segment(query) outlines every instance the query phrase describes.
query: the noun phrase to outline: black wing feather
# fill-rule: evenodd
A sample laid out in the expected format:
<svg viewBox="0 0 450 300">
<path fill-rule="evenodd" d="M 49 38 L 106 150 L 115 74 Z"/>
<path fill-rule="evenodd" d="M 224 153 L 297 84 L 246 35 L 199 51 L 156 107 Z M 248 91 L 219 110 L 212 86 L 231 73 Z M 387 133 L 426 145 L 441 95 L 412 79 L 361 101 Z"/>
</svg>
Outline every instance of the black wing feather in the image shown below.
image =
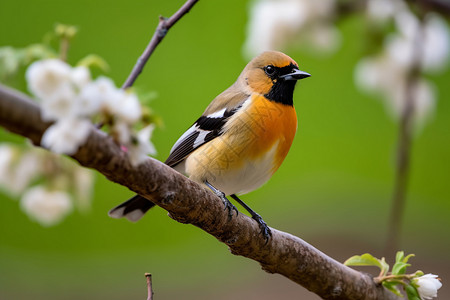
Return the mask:
<svg viewBox="0 0 450 300">
<path fill-rule="evenodd" d="M 192 130 L 192 133 L 182 139 L 184 140 L 179 141 L 179 145 L 172 150 L 169 156 L 165 162 L 168 166 L 173 167 L 180 163 L 191 153 L 196 149 L 208 142 L 219 136 L 223 133 L 222 129 L 227 121 L 241 106 L 240 106 L 230 111 L 225 111 L 222 117 L 215 117 L 201 116 L 188 130 Z M 194 144 L 202 131 L 207 131 L 208 132 L 200 143 Z"/>
</svg>

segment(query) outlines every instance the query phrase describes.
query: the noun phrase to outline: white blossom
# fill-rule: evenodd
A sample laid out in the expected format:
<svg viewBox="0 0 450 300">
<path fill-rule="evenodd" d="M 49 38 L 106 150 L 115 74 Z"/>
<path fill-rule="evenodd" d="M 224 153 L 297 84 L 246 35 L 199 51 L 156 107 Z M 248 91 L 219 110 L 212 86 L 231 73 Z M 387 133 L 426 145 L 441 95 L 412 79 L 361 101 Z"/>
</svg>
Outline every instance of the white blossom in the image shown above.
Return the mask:
<svg viewBox="0 0 450 300">
<path fill-rule="evenodd" d="M 127 91 L 119 90 L 120 96 L 118 103 L 116 103 L 115 112 L 116 116 L 125 121 L 131 124 L 137 122 L 141 117 L 141 107 L 137 96 L 133 93 Z"/>
<path fill-rule="evenodd" d="M 6 192 L 10 193 L 12 196 L 16 196 L 23 192 L 28 186 L 37 176 L 41 169 L 41 163 L 40 158 L 33 148 L 24 152 L 12 146 L 4 144 L 0 146 L 0 184 Z"/>
<path fill-rule="evenodd" d="M 413 118 L 417 127 L 420 128 L 433 113 L 436 105 L 435 89 L 431 83 L 423 79 L 418 80 L 413 86 L 407 87 L 407 71 L 386 56 L 386 55 L 373 58 L 365 58 L 358 63 L 355 69 L 355 82 L 360 89 L 370 93 L 375 93 L 381 96 L 384 101 L 384 105 L 392 117 L 399 119 L 406 106 L 407 101 L 412 101 L 413 111 Z M 406 90 L 409 88 L 413 89 L 410 91 Z"/>
<path fill-rule="evenodd" d="M 131 129 L 129 124 L 123 121 L 119 120 L 113 124 L 112 129 L 112 135 L 120 144 L 125 145 L 129 144 L 131 141 L 132 134 Z"/>
<path fill-rule="evenodd" d="M 70 84 L 71 76 L 71 67 L 66 63 L 57 59 L 49 59 L 33 62 L 28 68 L 26 72 L 26 78 L 30 92 L 42 100 L 43 99 L 49 98 L 58 93 L 58 90 L 64 86 Z"/>
<path fill-rule="evenodd" d="M 91 76 L 90 72 L 88 68 L 84 66 L 78 66 L 74 68 L 73 68 L 70 75 L 72 83 L 79 89 L 81 89 L 89 83 L 91 82 Z"/>
<path fill-rule="evenodd" d="M 41 170 L 41 160 L 38 154 L 33 150 L 35 149 L 30 149 L 21 155 L 18 159 L 17 163 L 13 167 L 10 173 L 11 178 L 9 186 L 7 187 L 9 191 L 15 195 L 18 195 L 24 191 L 29 185 L 39 174 Z"/>
<path fill-rule="evenodd" d="M 428 14 L 422 25 L 417 17 L 409 10 L 405 10 L 395 16 L 396 26 L 398 33 L 390 35 L 386 41 L 386 50 L 389 56 L 402 67 L 407 68 L 411 68 L 415 63 L 417 47 L 421 48 L 419 52 L 419 65 L 427 72 L 433 72 L 440 71 L 447 66 L 450 50 L 450 33 L 444 20 L 439 16 L 435 14 Z"/>
<path fill-rule="evenodd" d="M 383 22 L 387 21 L 398 13 L 406 8 L 406 6 L 403 0 L 367 0 L 367 13 L 370 19 L 377 22 Z"/>
<path fill-rule="evenodd" d="M 72 203 L 69 196 L 66 192 L 58 191 L 51 191 L 42 186 L 35 186 L 26 191 L 21 200 L 21 207 L 26 214 L 32 219 L 44 226 L 51 226 L 60 222 L 72 209 Z"/>
<path fill-rule="evenodd" d="M 422 23 L 401 0 L 390 3 L 395 6 L 395 14 L 390 15 L 394 20 L 397 31 L 389 35 L 385 40 L 383 51 L 377 56 L 362 59 L 355 68 L 355 81 L 358 87 L 367 92 L 380 94 L 383 98 L 386 108 L 394 118 L 399 118 L 408 103 L 412 101 L 414 123 L 419 129 L 433 113 L 436 105 L 436 92 L 433 85 L 422 77 L 412 82 L 408 79 L 413 69 L 418 66 L 425 72 L 432 72 L 439 71 L 447 67 L 448 59 L 450 52 L 450 42 L 449 31 L 445 22 L 438 15 L 428 14 Z M 386 0 L 369 0 L 381 2 Z"/>
<path fill-rule="evenodd" d="M 42 145 L 47 148 L 56 153 L 63 154 L 73 155 L 78 149 L 86 140 L 90 132 L 92 126 L 90 121 L 83 119 L 75 119 L 69 118 L 55 123 L 46 130 L 42 138 Z"/>
<path fill-rule="evenodd" d="M 53 94 L 43 99 L 41 103 L 41 116 L 44 121 L 56 121 L 61 119 L 70 118 L 74 116 L 76 112 L 76 102 L 75 104 L 76 93 L 72 86 L 68 84 L 64 84 L 55 90 Z"/>
<path fill-rule="evenodd" d="M 329 0 L 313 1 L 307 0 L 261 0 L 253 2 L 251 7 L 249 21 L 247 28 L 247 38 L 244 47 L 244 51 L 248 56 L 252 56 L 266 50 L 282 50 L 288 43 L 297 45 L 299 40 L 306 40 L 305 45 L 313 44 L 322 52 L 331 52 L 338 46 L 340 39 L 339 31 L 332 25 L 330 20 L 334 13 L 335 5 L 335 0 Z"/>
<path fill-rule="evenodd" d="M 73 173 L 74 179 L 73 181 L 74 189 L 77 201 L 76 203 L 81 211 L 85 211 L 89 209 L 94 180 L 93 172 L 88 169 L 74 165 Z"/>
<path fill-rule="evenodd" d="M 147 155 L 156 155 L 156 150 L 154 146 L 150 141 L 152 133 L 155 125 L 151 124 L 140 131 L 137 135 L 137 141 L 127 146 L 129 158 L 132 164 L 132 165 L 136 166 L 143 162 L 147 157 Z"/>
<path fill-rule="evenodd" d="M 103 104 L 105 111 L 117 119 L 124 121 L 131 124 L 139 120 L 141 116 L 141 108 L 137 96 L 133 93 L 123 90 L 117 89 L 112 91 L 110 97 L 106 98 Z"/>
<path fill-rule="evenodd" d="M 442 17 L 436 14 L 428 14 L 425 20 L 426 24 L 424 31 L 424 40 L 425 45 L 424 50 L 423 66 L 428 71 L 435 72 L 439 72 L 444 70 L 448 67 L 448 63 L 450 54 L 450 32 L 446 22 Z"/>
<path fill-rule="evenodd" d="M 428 81 L 424 79 L 419 79 L 410 87 L 410 91 L 407 90 L 406 83 L 396 89 L 391 101 L 389 101 L 390 107 L 394 116 L 397 117 L 401 115 L 405 108 L 408 101 L 412 101 L 413 113 L 413 119 L 418 129 L 422 128 L 426 121 L 432 117 L 434 113 L 436 105 L 436 93 L 433 85 Z"/>
<path fill-rule="evenodd" d="M 134 93 L 117 88 L 111 79 L 104 77 L 99 77 L 99 78 L 85 87 L 81 92 L 81 96 L 85 99 L 91 99 L 97 101 L 94 106 L 99 105 L 102 110 L 106 113 L 130 124 L 133 124 L 141 118 L 141 107 L 138 98 Z"/>
<path fill-rule="evenodd" d="M 8 145 L 4 144 L 0 145 L 0 186 L 4 188 L 8 188 L 10 186 L 12 174 L 12 164 L 15 154 L 14 148 Z"/>
<path fill-rule="evenodd" d="M 422 300 L 426 300 L 431 299 L 435 297 L 437 297 L 437 292 L 442 286 L 442 284 L 438 278 L 438 276 L 433 274 L 427 274 L 413 279 L 413 283 L 414 283 L 418 286 L 417 289 L 420 296 Z"/>
<path fill-rule="evenodd" d="M 113 101 L 117 98 L 116 93 L 117 89 L 113 81 L 109 78 L 101 76 L 94 81 L 85 86 L 81 92 L 82 95 L 88 99 L 90 99 L 93 101 L 98 101 L 100 105 L 106 106 L 108 101 Z"/>
<path fill-rule="evenodd" d="M 101 89 L 96 82 L 91 82 L 82 87 L 82 88 L 77 96 L 75 100 L 75 105 L 76 115 L 82 117 L 87 117 L 92 116 L 100 112 L 105 97 L 102 93 Z"/>
</svg>

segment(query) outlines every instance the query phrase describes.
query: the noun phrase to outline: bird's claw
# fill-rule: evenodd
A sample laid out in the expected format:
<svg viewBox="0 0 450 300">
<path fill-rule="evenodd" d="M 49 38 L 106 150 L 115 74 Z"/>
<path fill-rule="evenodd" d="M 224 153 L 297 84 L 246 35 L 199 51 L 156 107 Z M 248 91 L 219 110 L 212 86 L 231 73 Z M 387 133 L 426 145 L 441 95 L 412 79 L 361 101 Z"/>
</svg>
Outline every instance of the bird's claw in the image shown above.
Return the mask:
<svg viewBox="0 0 450 300">
<path fill-rule="evenodd" d="M 261 230 L 261 234 L 262 234 L 265 240 L 265 244 L 267 244 L 269 240 L 269 239 L 272 235 L 271 229 L 268 226 L 264 221 L 261 216 L 255 213 L 252 217 L 258 224 Z"/>
<path fill-rule="evenodd" d="M 231 220 L 233 215 L 233 211 L 235 211 L 237 216 L 239 212 L 236 207 L 228 200 L 223 192 L 217 191 L 217 193 L 216 193 L 219 198 L 221 198 L 224 204 L 224 210 L 228 210 L 228 220 Z"/>
</svg>

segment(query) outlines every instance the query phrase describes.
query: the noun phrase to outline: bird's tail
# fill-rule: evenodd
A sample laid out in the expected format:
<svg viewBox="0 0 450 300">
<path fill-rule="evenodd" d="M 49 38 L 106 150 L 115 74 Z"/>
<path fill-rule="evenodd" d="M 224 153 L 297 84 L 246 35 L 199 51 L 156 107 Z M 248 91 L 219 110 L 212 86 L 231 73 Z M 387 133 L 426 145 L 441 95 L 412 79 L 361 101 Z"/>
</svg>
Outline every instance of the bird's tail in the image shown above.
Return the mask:
<svg viewBox="0 0 450 300">
<path fill-rule="evenodd" d="M 142 218 L 146 212 L 150 209 L 156 205 L 149 200 L 139 195 L 135 195 L 135 196 L 115 207 L 108 212 L 108 215 L 113 218 L 120 218 L 125 217 L 130 221 L 135 222 Z"/>
</svg>

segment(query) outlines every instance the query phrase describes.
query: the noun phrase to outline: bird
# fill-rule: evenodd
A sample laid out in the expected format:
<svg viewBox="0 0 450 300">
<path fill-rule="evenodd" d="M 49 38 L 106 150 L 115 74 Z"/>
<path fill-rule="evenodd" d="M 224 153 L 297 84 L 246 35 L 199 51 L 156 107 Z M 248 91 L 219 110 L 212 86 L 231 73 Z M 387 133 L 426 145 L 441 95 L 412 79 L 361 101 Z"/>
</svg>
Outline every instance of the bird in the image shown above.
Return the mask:
<svg viewBox="0 0 450 300">
<path fill-rule="evenodd" d="M 186 175 L 192 180 L 207 187 L 223 201 L 224 209 L 228 209 L 228 217 L 232 218 L 233 212 L 239 212 L 226 196 L 229 196 L 246 209 L 259 226 L 262 234 L 267 241 L 271 235 L 271 231 L 260 215 L 255 212 L 237 196 L 251 192 L 266 183 L 280 166 L 288 153 L 297 130 L 297 117 L 293 102 L 293 94 L 297 81 L 312 76 L 308 73 L 300 70 L 298 64 L 286 54 L 276 51 L 266 51 L 252 59 L 245 67 L 235 82 L 212 101 L 201 116 L 189 127 L 173 145 L 165 164 Z M 109 216 L 116 218 L 125 217 L 134 223 L 156 204 L 138 194 L 109 211 Z"/>
</svg>

